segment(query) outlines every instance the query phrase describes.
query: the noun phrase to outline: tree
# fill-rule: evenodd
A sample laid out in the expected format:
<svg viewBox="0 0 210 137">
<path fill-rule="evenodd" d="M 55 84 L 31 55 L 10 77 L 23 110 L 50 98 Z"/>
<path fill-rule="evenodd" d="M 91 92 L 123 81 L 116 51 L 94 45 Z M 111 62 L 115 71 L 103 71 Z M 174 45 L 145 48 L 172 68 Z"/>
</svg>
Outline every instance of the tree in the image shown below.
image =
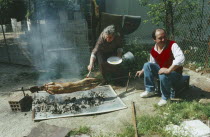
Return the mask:
<svg viewBox="0 0 210 137">
<path fill-rule="evenodd" d="M 28 0 L 28 7 L 26 17 L 32 19 L 32 20 L 49 19 L 58 19 L 58 12 L 60 9 L 69 10 L 73 10 L 74 6 L 73 4 L 74 0 Z"/>
<path fill-rule="evenodd" d="M 10 19 L 12 18 L 16 18 L 18 20 L 24 20 L 25 18 L 26 11 L 26 7 L 25 3 L 26 4 L 25 0 L 17 0 L 19 1 L 13 0 L 0 0 L 0 10 L 1 22 L 4 24 L 8 24 L 10 23 Z"/>
<path fill-rule="evenodd" d="M 145 20 L 144 22 L 146 23 L 146 22 L 150 21 L 154 24 L 158 26 L 163 26 L 166 30 L 170 37 L 172 38 L 178 33 L 176 30 L 175 26 L 180 22 L 180 18 L 182 17 L 189 18 L 189 17 L 191 18 L 187 20 L 187 19 L 183 22 L 181 23 L 190 25 L 192 24 L 192 20 L 197 19 L 199 16 L 200 18 L 201 11 L 199 8 L 199 0 L 192 0 L 194 1 L 188 0 L 159 0 L 155 2 L 153 1 L 155 0 L 139 0 L 141 6 L 145 6 L 149 8 L 149 10 L 147 13 L 150 18 L 149 20 Z"/>
<path fill-rule="evenodd" d="M 0 0 L 0 18 L 1 24 L 4 24 L 8 22 L 9 20 L 10 22 L 11 10 L 11 6 L 13 2 L 13 0 Z"/>
</svg>

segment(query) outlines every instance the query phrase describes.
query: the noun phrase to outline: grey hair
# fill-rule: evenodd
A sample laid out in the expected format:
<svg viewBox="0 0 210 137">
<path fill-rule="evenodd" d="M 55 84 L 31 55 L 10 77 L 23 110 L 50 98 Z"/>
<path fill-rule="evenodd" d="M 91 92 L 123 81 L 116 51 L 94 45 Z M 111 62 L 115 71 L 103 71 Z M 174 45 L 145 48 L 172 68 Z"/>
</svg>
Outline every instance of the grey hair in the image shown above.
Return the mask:
<svg viewBox="0 0 210 137">
<path fill-rule="evenodd" d="M 104 34 L 109 35 L 116 35 L 115 25 L 114 27 L 114 25 L 110 25 L 108 26 L 103 30 Z"/>
</svg>

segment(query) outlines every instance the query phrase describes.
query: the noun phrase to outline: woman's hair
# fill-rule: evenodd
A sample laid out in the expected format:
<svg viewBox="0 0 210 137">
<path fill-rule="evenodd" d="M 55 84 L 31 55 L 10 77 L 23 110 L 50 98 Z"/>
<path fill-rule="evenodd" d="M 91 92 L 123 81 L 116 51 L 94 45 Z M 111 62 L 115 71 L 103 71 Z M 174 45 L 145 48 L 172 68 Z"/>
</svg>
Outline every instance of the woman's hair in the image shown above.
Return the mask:
<svg viewBox="0 0 210 137">
<path fill-rule="evenodd" d="M 109 35 L 116 35 L 117 34 L 115 28 L 115 26 L 114 25 L 110 25 L 106 27 L 103 31 L 104 34 Z"/>
</svg>

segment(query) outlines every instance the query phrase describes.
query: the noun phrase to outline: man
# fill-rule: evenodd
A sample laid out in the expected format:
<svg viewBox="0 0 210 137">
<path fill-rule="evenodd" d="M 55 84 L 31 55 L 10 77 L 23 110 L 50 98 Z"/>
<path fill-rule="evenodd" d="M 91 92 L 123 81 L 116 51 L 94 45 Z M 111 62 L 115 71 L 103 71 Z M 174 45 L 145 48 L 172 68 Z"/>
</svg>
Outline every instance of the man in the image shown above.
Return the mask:
<svg viewBox="0 0 210 137">
<path fill-rule="evenodd" d="M 114 25 L 110 25 L 105 28 L 100 35 L 97 42 L 96 43 L 95 47 L 92 51 L 90 58 L 90 60 L 89 64 L 87 68 L 88 68 L 89 72 L 91 72 L 94 67 L 94 63 L 97 57 L 98 60 L 99 68 L 104 78 L 106 77 L 106 73 L 107 71 L 112 69 L 117 66 L 114 66 L 107 63 L 107 59 L 112 56 L 116 56 L 117 55 L 118 57 L 122 57 L 122 51 L 123 53 L 122 44 L 122 39 L 119 33 L 117 33 Z"/>
<path fill-rule="evenodd" d="M 144 98 L 152 96 L 155 94 L 155 88 L 154 77 L 159 78 L 160 84 L 161 95 L 161 99 L 158 104 L 159 106 L 163 106 L 167 104 L 167 101 L 171 98 L 169 97 L 173 97 L 171 87 L 172 89 L 173 85 L 182 78 L 182 72 L 183 68 L 182 66 L 185 60 L 185 59 L 184 55 L 182 51 L 175 41 L 168 40 L 164 29 L 155 29 L 152 34 L 152 37 L 156 44 L 155 45 L 152 49 L 150 53 L 150 61 L 144 64 L 143 69 L 139 71 L 137 71 L 136 76 L 141 76 L 144 72 L 144 78 L 145 92 L 141 93 L 140 97 Z"/>
</svg>

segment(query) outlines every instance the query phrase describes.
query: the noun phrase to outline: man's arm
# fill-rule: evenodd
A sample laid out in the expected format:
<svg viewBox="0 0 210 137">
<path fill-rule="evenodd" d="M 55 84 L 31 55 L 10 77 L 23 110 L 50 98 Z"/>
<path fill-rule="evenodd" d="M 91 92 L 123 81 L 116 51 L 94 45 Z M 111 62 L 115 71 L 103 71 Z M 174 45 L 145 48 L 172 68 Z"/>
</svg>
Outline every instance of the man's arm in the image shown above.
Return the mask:
<svg viewBox="0 0 210 137">
<path fill-rule="evenodd" d="M 174 58 L 172 65 L 168 68 L 161 68 L 159 72 L 159 74 L 168 74 L 175 70 L 184 64 L 185 58 L 185 57 L 181 49 L 177 44 L 178 43 L 174 43 L 172 46 L 172 51 Z"/>
<path fill-rule="evenodd" d="M 181 66 L 184 64 L 185 58 L 185 57 L 182 50 L 181 49 L 177 44 L 178 43 L 174 43 L 172 46 L 172 52 L 175 59 L 173 61 L 172 65 L 176 65 Z"/>
<path fill-rule="evenodd" d="M 176 65 L 172 65 L 168 68 L 161 68 L 158 73 L 159 74 L 168 74 L 180 67 L 181 66 Z"/>
</svg>

